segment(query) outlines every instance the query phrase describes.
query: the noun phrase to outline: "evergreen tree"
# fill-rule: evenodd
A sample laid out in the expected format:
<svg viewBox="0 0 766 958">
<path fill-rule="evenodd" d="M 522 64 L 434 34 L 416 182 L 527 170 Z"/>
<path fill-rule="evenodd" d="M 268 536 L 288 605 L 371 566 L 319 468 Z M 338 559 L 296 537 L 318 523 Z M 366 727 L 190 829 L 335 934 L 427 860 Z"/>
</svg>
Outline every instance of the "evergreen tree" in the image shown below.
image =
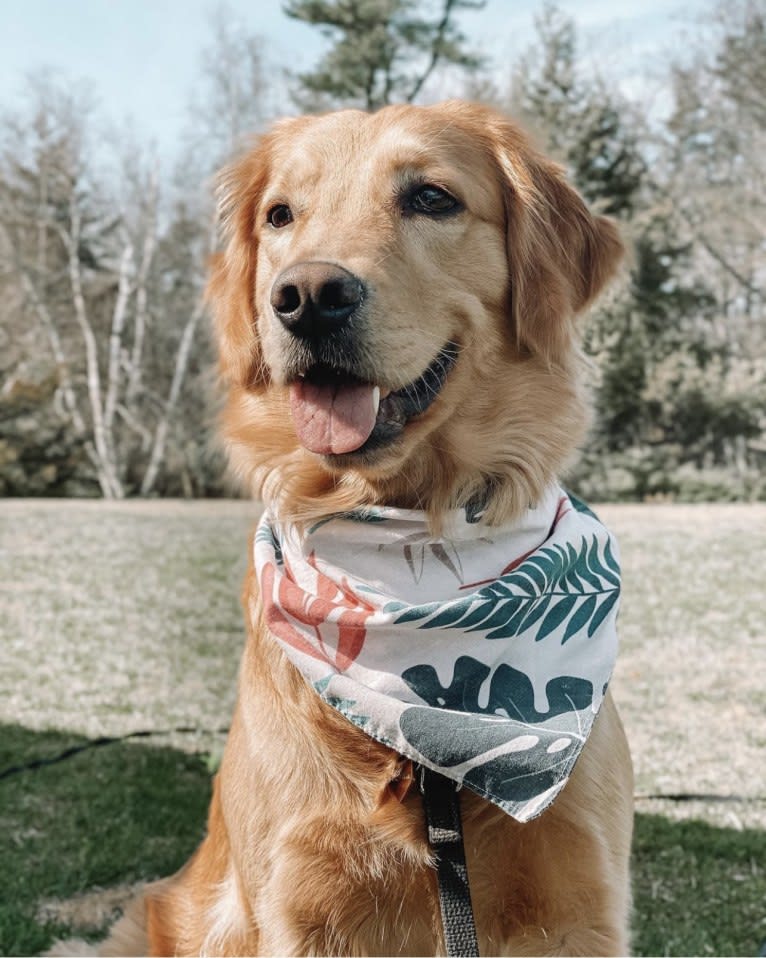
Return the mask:
<svg viewBox="0 0 766 958">
<path fill-rule="evenodd" d="M 633 214 L 642 183 L 645 164 L 639 148 L 637 131 L 630 121 L 628 106 L 609 90 L 604 82 L 583 76 L 578 63 L 577 39 L 574 21 L 549 2 L 536 19 L 537 43 L 522 58 L 515 72 L 511 97 L 512 112 L 542 137 L 547 151 L 563 163 L 588 202 L 598 203 L 602 212 L 627 219 Z"/>
<path fill-rule="evenodd" d="M 538 42 L 522 60 L 514 78 L 513 110 L 538 132 L 545 148 L 564 164 L 586 200 L 619 220 L 631 251 L 629 274 L 617 295 L 588 319 L 585 348 L 598 364 L 597 421 L 580 478 L 592 471 L 594 463 L 608 461 L 611 454 L 629 454 L 633 495 L 647 492 L 648 475 L 656 467 L 658 450 L 665 459 L 661 473 L 672 459 L 675 464 L 697 448 L 687 424 L 698 419 L 702 408 L 692 387 L 715 353 L 710 330 L 715 301 L 710 289 L 691 269 L 695 251 L 694 244 L 678 237 L 673 209 L 640 144 L 650 142 L 646 131 L 619 95 L 598 77 L 584 75 L 579 64 L 574 22 L 553 5 L 547 4 L 537 22 Z M 751 416 L 738 416 L 718 416 L 720 423 L 746 422 L 744 429 L 752 429 Z"/>
<path fill-rule="evenodd" d="M 289 17 L 315 26 L 334 43 L 313 71 L 297 75 L 297 87 L 294 98 L 298 106 L 309 112 L 337 106 L 352 106 L 374 109 L 393 102 L 414 102 L 438 65 L 452 65 L 474 71 L 483 61 L 466 49 L 466 39 L 454 20 L 459 10 L 481 10 L 486 0 L 441 0 L 440 9 L 433 11 L 423 10 L 424 3 L 415 4 L 406 0 L 288 0 L 283 9 Z"/>
</svg>

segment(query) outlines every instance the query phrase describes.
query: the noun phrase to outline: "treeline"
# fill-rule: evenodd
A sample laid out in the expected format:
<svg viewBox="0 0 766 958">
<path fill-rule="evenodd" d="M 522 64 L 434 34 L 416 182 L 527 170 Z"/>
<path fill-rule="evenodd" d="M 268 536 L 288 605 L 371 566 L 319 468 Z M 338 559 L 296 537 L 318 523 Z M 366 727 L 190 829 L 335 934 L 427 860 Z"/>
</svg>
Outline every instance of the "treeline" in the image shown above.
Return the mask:
<svg viewBox="0 0 766 958">
<path fill-rule="evenodd" d="M 552 5 L 541 7 L 535 44 L 515 63 L 503 90 L 458 27 L 458 19 L 483 6 L 474 0 L 442 0 L 439 5 L 391 0 L 290 0 L 284 13 L 313 24 L 329 38 L 328 50 L 312 72 L 288 77 L 280 96 L 259 36 L 221 11 L 215 16 L 178 161 L 169 174 L 149 149 L 122 136 L 106 139 L 86 94 L 43 74 L 35 78 L 24 106 L 1 117 L 0 156 L 0 495 L 220 495 L 226 491 L 221 455 L 213 440 L 216 411 L 212 352 L 201 297 L 207 258 L 217 243 L 210 177 L 267 119 L 284 112 L 435 99 L 446 83 L 456 93 L 493 102 L 531 128 L 541 146 L 564 164 L 588 200 L 619 220 L 632 249 L 631 262 L 609 300 L 589 317 L 584 342 L 592 360 L 597 416 L 587 450 L 570 481 L 590 499 L 639 499 L 662 496 L 693 500 L 766 498 L 766 324 L 763 317 L 766 286 L 766 3 L 743 0 L 713 9 L 689 32 L 683 55 L 665 65 L 662 103 L 651 108 L 643 94 L 627 100 L 613 77 L 580 57 L 574 23 Z"/>
<path fill-rule="evenodd" d="M 520 64 L 513 84 L 512 110 L 538 127 L 544 145 L 566 165 L 586 198 L 619 220 L 632 249 L 632 262 L 614 298 L 589 317 L 584 343 L 597 368 L 597 418 L 591 440 L 571 481 L 590 498 L 636 499 L 670 497 L 688 500 L 766 498 L 766 325 L 763 306 L 766 292 L 766 153 L 766 111 L 761 93 L 766 87 L 766 4 L 743 2 L 714 9 L 693 35 L 681 61 L 668 63 L 663 93 L 667 100 L 664 120 L 649 119 L 646 103 L 621 98 L 609 76 L 586 76 L 579 67 L 573 24 L 550 6 L 540 16 L 538 48 Z"/>
<path fill-rule="evenodd" d="M 271 108 L 260 41 L 220 10 L 211 20 L 211 43 L 201 56 L 199 87 L 190 93 L 189 119 L 173 163 L 125 132 L 105 133 L 88 91 L 42 72 L 31 80 L 25 104 L 16 112 L 3 115 L 0 131 L 0 494 L 125 497 L 131 495 L 203 496 L 224 494 L 223 457 L 214 442 L 215 397 L 214 364 L 202 297 L 207 261 L 217 244 L 212 175 L 239 148 L 247 134 L 264 126 Z"/>
</svg>

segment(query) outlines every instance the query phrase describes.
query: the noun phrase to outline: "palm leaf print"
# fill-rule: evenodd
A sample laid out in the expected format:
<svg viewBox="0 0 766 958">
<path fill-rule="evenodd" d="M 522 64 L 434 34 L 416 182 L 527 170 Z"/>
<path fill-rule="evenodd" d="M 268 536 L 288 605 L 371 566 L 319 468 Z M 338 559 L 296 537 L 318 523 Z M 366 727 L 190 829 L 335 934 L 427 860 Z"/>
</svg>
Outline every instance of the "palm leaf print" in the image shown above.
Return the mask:
<svg viewBox="0 0 766 958">
<path fill-rule="evenodd" d="M 256 530 L 255 539 L 255 543 L 266 542 L 273 550 L 276 563 L 281 566 L 284 561 L 281 547 L 274 530 L 270 524 L 266 523 L 260 523 Z"/>
<path fill-rule="evenodd" d="M 590 637 L 613 608 L 619 596 L 619 565 L 613 553 L 608 538 L 601 547 L 597 534 L 582 537 L 578 546 L 574 544 L 543 546 L 529 556 L 515 569 L 475 592 L 446 603 L 427 603 L 415 606 L 391 605 L 386 610 L 399 613 L 396 623 L 419 622 L 420 629 L 457 628 L 467 632 L 484 632 L 487 639 L 500 639 L 521 634 L 536 626 L 536 640 L 541 641 L 560 630 L 562 645 L 585 630 Z"/>
<path fill-rule="evenodd" d="M 459 583 L 463 584 L 463 573 L 462 564 L 459 553 L 454 543 L 446 539 L 433 542 L 429 532 L 418 532 L 401 538 L 395 543 L 384 543 L 378 546 L 379 552 L 390 546 L 402 547 L 402 553 L 414 582 L 420 582 L 423 574 L 428 552 L 443 566 L 452 574 Z"/>
</svg>

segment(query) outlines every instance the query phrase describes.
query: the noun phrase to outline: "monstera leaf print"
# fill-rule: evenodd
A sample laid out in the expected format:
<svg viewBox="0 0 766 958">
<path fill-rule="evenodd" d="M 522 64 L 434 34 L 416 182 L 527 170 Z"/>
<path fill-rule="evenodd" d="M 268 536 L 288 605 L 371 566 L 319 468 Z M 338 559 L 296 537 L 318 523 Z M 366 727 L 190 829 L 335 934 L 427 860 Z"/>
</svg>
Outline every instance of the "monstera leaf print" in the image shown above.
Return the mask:
<svg viewBox="0 0 766 958">
<path fill-rule="evenodd" d="M 619 566 L 607 539 L 601 548 L 596 534 L 582 538 L 579 548 L 571 543 L 543 546 L 524 557 L 522 562 L 475 592 L 451 601 L 410 606 L 389 604 L 386 611 L 399 612 L 396 623 L 417 622 L 422 629 L 455 628 L 467 632 L 484 631 L 486 639 L 501 639 L 519 635 L 535 626 L 535 640 L 540 641 L 561 628 L 562 645 L 584 630 L 590 638 L 615 606 L 619 595 Z"/>
<path fill-rule="evenodd" d="M 411 706 L 400 716 L 400 728 L 408 743 L 426 759 L 479 792 L 506 803 L 525 803 L 564 782 L 584 742 L 583 715 L 592 714 L 593 686 L 589 681 L 571 676 L 560 676 L 548 682 L 546 689 L 548 711 L 536 710 L 532 682 L 525 674 L 506 665 L 499 666 L 492 676 L 487 704 L 479 705 L 479 690 L 491 672 L 488 666 L 468 656 L 456 660 L 452 683 L 447 687 L 441 686 L 434 668 L 429 665 L 416 666 L 403 673 L 404 680 L 429 707 Z"/>
<path fill-rule="evenodd" d="M 407 740 L 429 764 L 443 770 L 449 777 L 458 779 L 478 792 L 491 797 L 493 801 L 510 804 L 526 802 L 543 794 L 565 780 L 582 746 L 578 736 L 561 730 L 536 729 L 532 733 L 512 721 L 445 711 L 439 712 L 416 706 L 404 711 L 400 718 L 400 729 Z"/>
<path fill-rule="evenodd" d="M 491 671 L 489 666 L 469 656 L 462 656 L 456 659 L 452 681 L 448 687 L 441 686 L 435 667 L 425 664 L 412 667 L 403 672 L 402 678 L 422 700 L 432 707 L 493 716 L 500 714 L 527 724 L 537 724 L 567 713 L 592 707 L 594 690 L 591 682 L 574 676 L 558 676 L 547 683 L 545 692 L 549 708 L 543 712 L 536 710 L 533 685 L 528 676 L 506 664 L 502 664 L 495 669 L 490 682 L 488 701 L 484 707 L 479 704 L 479 693 Z"/>
</svg>

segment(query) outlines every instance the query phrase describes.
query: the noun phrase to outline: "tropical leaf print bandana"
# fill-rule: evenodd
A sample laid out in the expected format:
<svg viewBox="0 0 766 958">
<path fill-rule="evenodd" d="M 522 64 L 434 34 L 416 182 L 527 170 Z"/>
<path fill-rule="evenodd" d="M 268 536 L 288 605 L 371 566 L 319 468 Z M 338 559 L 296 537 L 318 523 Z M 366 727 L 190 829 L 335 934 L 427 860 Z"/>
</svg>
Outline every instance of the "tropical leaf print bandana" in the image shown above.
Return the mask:
<svg viewBox="0 0 766 958">
<path fill-rule="evenodd" d="M 565 785 L 601 705 L 618 648 L 615 626 L 620 584 L 616 546 L 608 531 L 587 508 L 555 486 L 519 521 L 505 527 L 486 527 L 469 509 L 454 513 L 445 536 L 433 538 L 420 511 L 376 507 L 324 519 L 303 534 L 265 513 L 255 536 L 255 559 L 268 629 L 315 690 L 328 703 L 373 738 L 484 796 L 522 823 L 542 813 Z"/>
</svg>

